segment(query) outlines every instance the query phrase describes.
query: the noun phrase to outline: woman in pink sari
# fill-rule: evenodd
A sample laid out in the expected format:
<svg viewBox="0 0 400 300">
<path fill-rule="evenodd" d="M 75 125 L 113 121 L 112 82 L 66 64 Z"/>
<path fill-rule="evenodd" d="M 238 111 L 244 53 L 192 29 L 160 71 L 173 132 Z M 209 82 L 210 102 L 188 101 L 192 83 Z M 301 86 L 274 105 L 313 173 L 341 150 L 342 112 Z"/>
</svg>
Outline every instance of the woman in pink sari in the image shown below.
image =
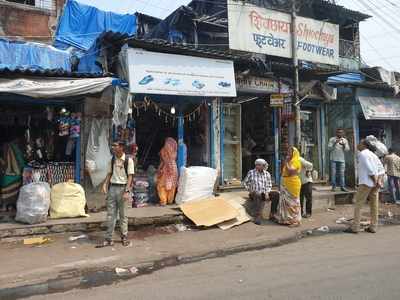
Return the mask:
<svg viewBox="0 0 400 300">
<path fill-rule="evenodd" d="M 157 189 L 160 200 L 160 205 L 164 206 L 167 204 L 172 204 L 174 201 L 178 180 L 178 170 L 176 162 L 177 156 L 177 142 L 172 138 L 168 137 L 165 142 L 164 146 L 160 152 L 160 158 L 161 162 L 157 172 Z"/>
</svg>

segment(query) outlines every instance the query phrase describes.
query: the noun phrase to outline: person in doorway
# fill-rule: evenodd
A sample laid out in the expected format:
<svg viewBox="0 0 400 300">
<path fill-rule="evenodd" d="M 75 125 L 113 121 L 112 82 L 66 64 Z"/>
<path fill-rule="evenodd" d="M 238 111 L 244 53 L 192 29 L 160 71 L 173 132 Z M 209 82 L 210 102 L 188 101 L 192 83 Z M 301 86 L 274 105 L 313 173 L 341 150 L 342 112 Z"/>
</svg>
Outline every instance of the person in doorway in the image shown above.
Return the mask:
<svg viewBox="0 0 400 300">
<path fill-rule="evenodd" d="M 313 178 L 312 176 L 313 164 L 302 157 L 300 157 L 301 165 L 302 169 L 300 174 L 301 182 L 300 201 L 301 205 L 302 215 L 303 218 L 307 218 L 311 217 L 312 213 L 312 194 Z M 305 198 L 306 199 L 306 203 L 304 203 Z"/>
<path fill-rule="evenodd" d="M 301 213 L 300 197 L 301 183 L 300 176 L 301 166 L 300 154 L 296 147 L 289 147 L 287 155 L 282 168 L 282 175 L 279 204 L 278 205 L 278 210 L 275 218 L 278 223 L 284 225 L 288 225 L 291 227 L 295 227 L 300 226 L 302 217 Z"/>
<path fill-rule="evenodd" d="M 365 231 L 372 233 L 376 233 L 378 222 L 378 213 L 379 191 L 383 184 L 384 167 L 375 153 L 373 153 L 374 147 L 368 143 L 365 139 L 362 139 L 357 147 L 359 151 L 358 158 L 358 177 L 359 185 L 355 197 L 354 220 L 352 226 L 344 231 L 350 233 L 358 233 L 360 229 L 361 208 L 368 198 L 371 212 L 371 224 Z"/>
<path fill-rule="evenodd" d="M 164 146 L 160 152 L 160 158 L 161 162 L 157 172 L 157 189 L 160 201 L 160 205 L 164 206 L 168 204 L 172 204 L 174 202 L 178 181 L 178 170 L 176 161 L 177 159 L 177 143 L 172 137 L 168 137 L 165 142 Z"/>
<path fill-rule="evenodd" d="M 134 167 L 133 159 L 127 156 L 124 152 L 125 143 L 122 141 L 117 141 L 112 144 L 113 157 L 109 164 L 109 172 L 103 185 L 103 193 L 107 194 L 107 230 L 106 237 L 101 247 L 113 246 L 113 236 L 118 216 L 119 214 L 119 220 L 121 235 L 122 245 L 126 247 L 131 245 L 131 243 L 128 239 L 128 219 L 127 212 L 128 204 L 131 199 L 131 191 L 133 183 Z"/>
<path fill-rule="evenodd" d="M 390 193 L 391 193 L 392 201 L 394 203 L 400 204 L 400 157 L 396 154 L 392 148 L 391 147 L 388 151 L 388 155 L 385 156 L 384 160 L 384 164 L 387 174 Z"/>
<path fill-rule="evenodd" d="M 263 159 L 257 159 L 255 162 L 255 168 L 249 171 L 247 175 L 244 180 L 244 185 L 249 192 L 250 199 L 255 209 L 255 216 L 254 223 L 261 226 L 262 220 L 262 214 L 266 205 L 266 201 L 269 200 L 269 194 L 272 188 L 272 182 L 270 173 L 267 171 L 268 167 L 267 162 Z"/>
<path fill-rule="evenodd" d="M 337 170 L 339 170 L 339 181 L 340 187 L 342 191 L 346 192 L 348 191 L 345 186 L 345 152 L 351 151 L 350 150 L 349 142 L 345 137 L 344 129 L 338 128 L 336 131 L 336 136 L 330 139 L 328 145 L 328 149 L 330 153 L 331 175 L 332 191 L 336 191 L 337 181 Z"/>
</svg>

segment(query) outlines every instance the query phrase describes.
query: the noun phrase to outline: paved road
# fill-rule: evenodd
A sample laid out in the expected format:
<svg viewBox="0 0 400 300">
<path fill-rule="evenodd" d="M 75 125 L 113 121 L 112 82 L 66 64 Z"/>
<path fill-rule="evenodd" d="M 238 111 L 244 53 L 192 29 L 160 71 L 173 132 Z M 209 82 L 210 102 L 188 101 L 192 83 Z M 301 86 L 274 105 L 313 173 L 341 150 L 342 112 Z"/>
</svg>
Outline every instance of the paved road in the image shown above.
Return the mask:
<svg viewBox="0 0 400 300">
<path fill-rule="evenodd" d="M 375 299 L 379 300 L 400 299 L 400 227 L 383 228 L 377 235 L 364 233 L 357 235 L 346 234 L 332 235 L 304 240 L 298 243 L 263 251 L 244 253 L 228 257 L 204 261 L 193 264 L 164 269 L 150 275 L 144 275 L 131 280 L 112 285 L 86 290 L 76 290 L 61 294 L 31 297 L 32 300 L 45 299 L 70 300 L 75 299 L 95 300 L 124 299 L 174 299 L 272 299 L 287 300 L 308 299 L 345 300 L 360 299 L 364 300 Z"/>
</svg>

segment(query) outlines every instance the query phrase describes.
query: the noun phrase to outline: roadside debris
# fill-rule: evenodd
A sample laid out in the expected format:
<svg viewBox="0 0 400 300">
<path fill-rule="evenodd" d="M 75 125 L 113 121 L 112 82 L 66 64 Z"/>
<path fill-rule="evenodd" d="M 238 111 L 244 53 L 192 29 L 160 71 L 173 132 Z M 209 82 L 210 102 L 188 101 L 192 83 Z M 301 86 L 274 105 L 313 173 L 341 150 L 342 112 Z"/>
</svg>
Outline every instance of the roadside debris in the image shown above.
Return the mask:
<svg viewBox="0 0 400 300">
<path fill-rule="evenodd" d="M 323 226 L 319 228 L 316 230 L 320 232 L 326 232 L 327 234 L 330 230 L 328 226 Z"/>
<path fill-rule="evenodd" d="M 40 237 L 38 238 L 32 238 L 24 239 L 23 242 L 24 245 L 42 245 L 48 243 L 50 243 L 52 240 L 50 238 Z"/>
<path fill-rule="evenodd" d="M 346 224 L 350 222 L 344 217 L 342 217 L 336 220 L 336 224 Z"/>
<path fill-rule="evenodd" d="M 78 236 L 73 236 L 69 237 L 68 241 L 69 240 L 71 242 L 76 241 L 80 239 L 87 239 L 88 237 L 87 235 L 83 234 Z"/>
<path fill-rule="evenodd" d="M 133 274 L 133 275 L 138 273 L 139 272 L 138 268 L 134 267 L 128 268 L 130 269 L 116 267 L 115 270 L 116 274 L 119 276 L 125 276 Z"/>
<path fill-rule="evenodd" d="M 176 224 L 175 227 L 178 232 L 183 232 L 191 230 L 189 227 L 183 224 Z"/>
</svg>

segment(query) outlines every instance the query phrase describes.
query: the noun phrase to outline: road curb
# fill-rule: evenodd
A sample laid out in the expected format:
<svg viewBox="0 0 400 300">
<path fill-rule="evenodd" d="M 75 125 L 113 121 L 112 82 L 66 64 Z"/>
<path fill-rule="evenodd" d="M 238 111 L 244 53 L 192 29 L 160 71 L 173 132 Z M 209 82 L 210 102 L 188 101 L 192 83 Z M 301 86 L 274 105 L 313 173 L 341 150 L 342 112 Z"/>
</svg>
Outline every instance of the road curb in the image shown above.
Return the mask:
<svg viewBox="0 0 400 300">
<path fill-rule="evenodd" d="M 150 261 L 124 266 L 125 270 L 134 267 L 138 270 L 134 274 L 129 273 L 121 277 L 115 273 L 115 267 L 101 267 L 86 269 L 76 269 L 68 273 L 63 272 L 55 278 L 41 282 L 14 287 L 1 289 L 0 292 L 0 299 L 20 299 L 25 297 L 65 292 L 74 289 L 84 289 L 107 285 L 122 281 L 127 280 L 143 275 L 152 273 L 162 269 L 175 266 L 195 263 L 201 261 L 234 255 L 241 253 L 279 247 L 296 242 L 309 237 L 313 237 L 342 232 L 344 228 L 343 224 L 330 227 L 328 232 L 315 229 L 308 229 L 295 232 L 285 237 L 250 243 L 229 247 L 185 255 L 168 256 L 157 260 Z"/>
</svg>

